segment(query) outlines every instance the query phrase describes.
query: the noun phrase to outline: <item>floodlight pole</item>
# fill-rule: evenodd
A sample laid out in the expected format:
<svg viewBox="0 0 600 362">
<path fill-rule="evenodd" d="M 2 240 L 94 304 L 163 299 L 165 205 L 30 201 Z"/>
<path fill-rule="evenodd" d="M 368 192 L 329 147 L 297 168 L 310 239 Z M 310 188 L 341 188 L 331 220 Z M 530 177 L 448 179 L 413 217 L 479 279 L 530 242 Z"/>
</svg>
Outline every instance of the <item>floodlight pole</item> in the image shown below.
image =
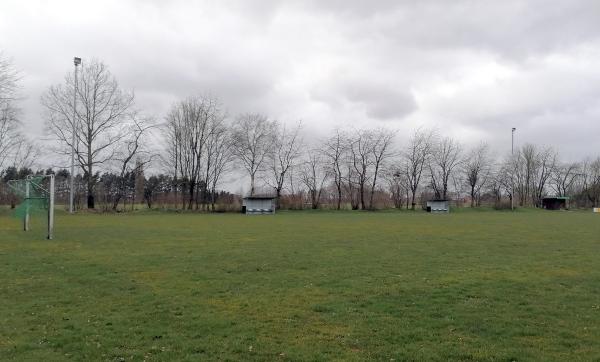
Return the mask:
<svg viewBox="0 0 600 362">
<path fill-rule="evenodd" d="M 514 210 L 514 169 L 511 175 L 511 210 L 515 211 Z M 513 165 L 514 167 L 514 136 L 516 129 L 517 128 L 513 127 L 511 133 L 511 156 Z"/>
<path fill-rule="evenodd" d="M 75 153 L 76 131 L 76 120 L 77 114 L 76 110 L 77 88 L 77 68 L 80 63 L 81 65 L 81 58 L 74 57 L 74 85 L 73 108 L 72 131 L 71 158 L 70 175 L 69 211 L 70 214 L 74 213 L 74 179 Z"/>
</svg>

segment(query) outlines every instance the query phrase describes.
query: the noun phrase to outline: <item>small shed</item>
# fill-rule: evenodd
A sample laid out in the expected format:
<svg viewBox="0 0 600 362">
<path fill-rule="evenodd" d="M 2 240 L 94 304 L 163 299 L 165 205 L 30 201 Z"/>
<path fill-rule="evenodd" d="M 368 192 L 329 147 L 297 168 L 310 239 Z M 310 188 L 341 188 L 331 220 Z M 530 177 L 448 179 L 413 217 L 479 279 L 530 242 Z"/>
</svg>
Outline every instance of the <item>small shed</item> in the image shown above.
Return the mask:
<svg viewBox="0 0 600 362">
<path fill-rule="evenodd" d="M 542 206 L 544 209 L 551 210 L 562 210 L 560 209 L 568 210 L 569 208 L 569 198 L 567 197 L 546 197 L 542 199 Z"/>
<path fill-rule="evenodd" d="M 275 197 L 269 196 L 249 196 L 243 198 L 242 207 L 242 213 L 249 214 L 275 214 L 276 205 L 275 201 Z"/>
<path fill-rule="evenodd" d="M 450 209 L 448 200 L 438 199 L 436 200 L 431 200 L 427 201 L 426 206 L 426 208 L 427 212 L 436 213 L 449 213 Z"/>
</svg>

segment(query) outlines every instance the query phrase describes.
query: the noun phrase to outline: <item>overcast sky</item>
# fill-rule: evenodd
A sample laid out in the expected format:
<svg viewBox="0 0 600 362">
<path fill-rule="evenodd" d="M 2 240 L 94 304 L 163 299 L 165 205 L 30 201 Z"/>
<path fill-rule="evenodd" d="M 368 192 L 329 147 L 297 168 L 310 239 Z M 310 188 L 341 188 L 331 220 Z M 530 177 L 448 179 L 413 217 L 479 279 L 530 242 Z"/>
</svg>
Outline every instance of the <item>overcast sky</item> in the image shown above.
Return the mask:
<svg viewBox="0 0 600 362">
<path fill-rule="evenodd" d="M 72 56 L 105 61 L 124 89 L 135 89 L 138 107 L 162 120 L 172 102 L 192 94 L 210 93 L 220 98 L 232 115 L 242 112 L 261 112 L 287 123 L 302 119 L 308 133 L 323 134 L 335 127 L 382 126 L 399 129 L 402 136 L 420 126 L 434 127 L 469 144 L 488 141 L 498 154 L 510 151 L 510 127 L 517 127 L 517 143 L 531 142 L 542 145 L 556 145 L 565 160 L 600 154 L 600 0 L 486 1 L 479 0 L 361 1 L 356 0 L 274 1 L 54 1 L 0 0 L 0 48 L 22 73 L 23 119 L 28 133 L 38 137 L 44 132 L 40 96 L 51 85 L 62 81 L 66 72 L 72 72 Z"/>
</svg>

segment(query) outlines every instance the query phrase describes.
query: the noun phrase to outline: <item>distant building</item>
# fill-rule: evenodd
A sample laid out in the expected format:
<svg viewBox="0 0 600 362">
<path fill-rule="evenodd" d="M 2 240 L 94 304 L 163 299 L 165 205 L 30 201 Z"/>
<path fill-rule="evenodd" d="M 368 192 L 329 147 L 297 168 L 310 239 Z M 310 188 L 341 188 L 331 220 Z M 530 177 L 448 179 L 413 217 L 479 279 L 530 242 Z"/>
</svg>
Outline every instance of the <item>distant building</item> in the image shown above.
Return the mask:
<svg viewBox="0 0 600 362">
<path fill-rule="evenodd" d="M 551 210 L 562 210 L 560 209 L 568 210 L 569 208 L 569 198 L 567 197 L 546 197 L 542 199 L 542 206 L 544 209 Z"/>
<path fill-rule="evenodd" d="M 450 209 L 448 200 L 428 200 L 426 204 L 426 208 L 427 212 L 436 213 L 449 213 Z"/>
<path fill-rule="evenodd" d="M 243 198 L 242 207 L 242 213 L 249 214 L 275 214 L 276 204 L 276 198 L 272 196 L 251 196 Z"/>
</svg>

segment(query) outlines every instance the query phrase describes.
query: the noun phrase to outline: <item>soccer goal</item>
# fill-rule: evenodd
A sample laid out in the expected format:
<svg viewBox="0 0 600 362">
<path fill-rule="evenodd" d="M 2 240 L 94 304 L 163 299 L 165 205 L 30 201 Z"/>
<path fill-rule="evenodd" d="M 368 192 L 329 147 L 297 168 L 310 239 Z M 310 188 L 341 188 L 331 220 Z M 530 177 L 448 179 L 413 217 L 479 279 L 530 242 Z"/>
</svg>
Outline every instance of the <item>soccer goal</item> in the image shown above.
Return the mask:
<svg viewBox="0 0 600 362">
<path fill-rule="evenodd" d="M 23 220 L 23 227 L 24 231 L 30 231 L 30 218 L 33 213 L 41 211 L 47 211 L 47 239 L 53 239 L 54 217 L 54 208 L 55 180 L 54 175 L 41 175 L 37 176 L 28 176 L 27 178 L 18 180 L 10 180 L 8 184 L 13 193 L 23 201 L 15 208 L 15 214 Z"/>
</svg>

